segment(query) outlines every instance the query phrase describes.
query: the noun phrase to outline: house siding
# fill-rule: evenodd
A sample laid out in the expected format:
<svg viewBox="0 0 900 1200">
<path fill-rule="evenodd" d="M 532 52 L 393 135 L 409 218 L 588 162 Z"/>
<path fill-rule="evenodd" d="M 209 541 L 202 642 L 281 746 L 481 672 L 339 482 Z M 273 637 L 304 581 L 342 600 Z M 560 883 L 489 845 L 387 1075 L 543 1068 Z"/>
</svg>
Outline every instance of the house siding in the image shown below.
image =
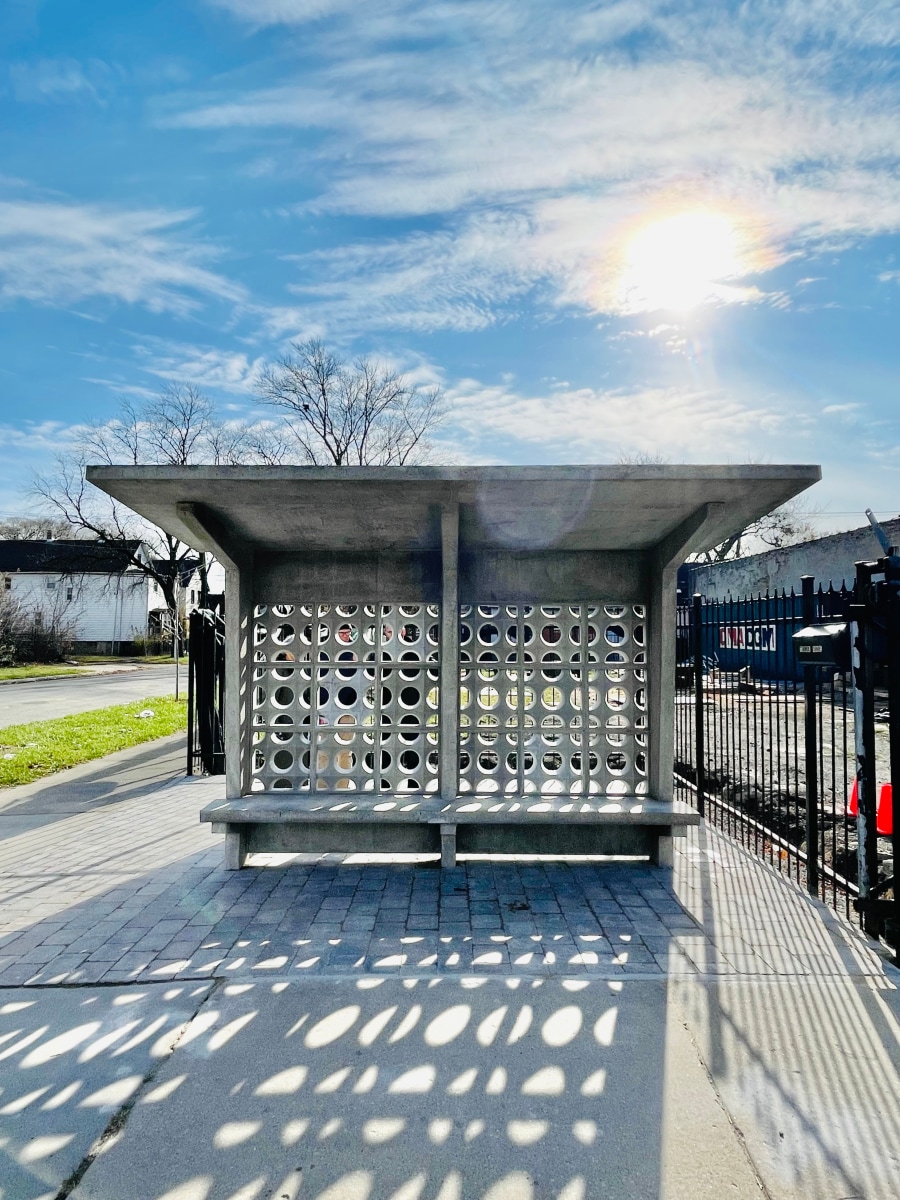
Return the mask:
<svg viewBox="0 0 900 1200">
<path fill-rule="evenodd" d="M 5 575 L 11 582 L 6 594 L 31 609 L 40 609 L 48 616 L 57 615 L 74 624 L 76 643 L 95 643 L 110 644 L 134 641 L 134 637 L 147 635 L 148 590 L 146 577 L 139 571 L 131 571 L 121 575 L 60 575 L 55 573 L 19 572 Z M 71 599 L 66 598 L 71 590 Z"/>
</svg>

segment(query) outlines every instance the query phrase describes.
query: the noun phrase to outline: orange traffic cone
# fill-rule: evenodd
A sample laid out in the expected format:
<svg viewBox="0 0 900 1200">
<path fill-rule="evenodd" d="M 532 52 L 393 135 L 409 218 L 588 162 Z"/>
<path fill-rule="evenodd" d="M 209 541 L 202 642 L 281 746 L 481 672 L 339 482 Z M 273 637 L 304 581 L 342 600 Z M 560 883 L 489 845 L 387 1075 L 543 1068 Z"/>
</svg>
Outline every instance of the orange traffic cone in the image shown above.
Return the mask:
<svg viewBox="0 0 900 1200">
<path fill-rule="evenodd" d="M 892 783 L 886 783 L 881 786 L 878 801 L 876 823 L 877 833 L 882 836 L 890 836 L 893 831 L 892 792 Z"/>
<path fill-rule="evenodd" d="M 858 780 L 854 779 L 848 803 L 845 811 L 845 815 L 850 818 L 856 818 L 858 815 Z"/>
</svg>

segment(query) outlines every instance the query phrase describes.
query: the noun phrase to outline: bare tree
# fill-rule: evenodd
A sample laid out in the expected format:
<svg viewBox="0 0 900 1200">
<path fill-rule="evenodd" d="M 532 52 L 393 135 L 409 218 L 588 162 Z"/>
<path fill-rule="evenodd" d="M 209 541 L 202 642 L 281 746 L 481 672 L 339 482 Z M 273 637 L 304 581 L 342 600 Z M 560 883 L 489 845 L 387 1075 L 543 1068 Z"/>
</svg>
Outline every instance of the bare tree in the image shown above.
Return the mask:
<svg viewBox="0 0 900 1200">
<path fill-rule="evenodd" d="M 124 399 L 114 420 L 85 426 L 70 450 L 57 456 L 53 470 L 35 479 L 34 490 L 41 503 L 55 513 L 70 533 L 129 545 L 130 565 L 159 584 L 172 619 L 177 610 L 176 591 L 181 572 L 190 560 L 199 558 L 202 593 L 207 591 L 208 558 L 148 523 L 86 482 L 85 467 L 89 464 L 158 464 L 182 466 L 197 463 L 230 464 L 242 461 L 263 461 L 245 424 L 220 422 L 211 401 L 192 385 L 175 385 L 142 405 Z M 149 559 L 141 552 L 140 543 L 149 549 Z"/>
<path fill-rule="evenodd" d="M 442 422 L 447 412 L 441 388 L 421 388 L 405 376 L 369 358 L 358 358 L 351 366 L 327 350 L 321 341 L 314 339 L 292 345 L 293 353 L 265 369 L 257 383 L 260 399 L 285 413 L 285 433 L 295 443 L 302 462 L 321 465 L 409 465 L 426 461 L 432 452 L 429 436 Z"/>
<path fill-rule="evenodd" d="M 38 514 L 13 516 L 0 521 L 0 540 L 28 541 L 68 539 L 78 535 L 78 531 L 58 516 L 54 514 Z"/>
<path fill-rule="evenodd" d="M 715 547 L 691 557 L 691 561 L 702 564 L 717 563 L 770 549 L 793 545 L 809 540 L 818 535 L 811 521 L 816 512 L 798 501 L 792 500 L 753 522 Z"/>
</svg>

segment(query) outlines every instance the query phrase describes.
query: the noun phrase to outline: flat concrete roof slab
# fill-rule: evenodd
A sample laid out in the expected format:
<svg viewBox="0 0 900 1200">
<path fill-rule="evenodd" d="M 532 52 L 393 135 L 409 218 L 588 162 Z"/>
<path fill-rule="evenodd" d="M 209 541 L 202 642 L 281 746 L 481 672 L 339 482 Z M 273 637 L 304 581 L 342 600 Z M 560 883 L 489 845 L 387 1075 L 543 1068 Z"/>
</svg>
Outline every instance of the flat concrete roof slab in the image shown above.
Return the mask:
<svg viewBox="0 0 900 1200">
<path fill-rule="evenodd" d="M 196 529 L 185 524 L 177 506 L 184 503 L 201 504 L 231 536 L 260 550 L 355 553 L 440 550 L 440 511 L 442 503 L 456 498 L 460 504 L 460 546 L 462 550 L 641 550 L 654 546 L 707 502 L 723 506 L 703 530 L 703 546 L 712 546 L 820 480 L 821 468 L 811 465 L 749 465 L 735 466 L 600 466 L 344 468 L 306 467 L 229 467 L 91 466 L 86 473 L 91 482 L 149 520 L 198 549 L 214 552 L 213 544 L 199 545 Z"/>
</svg>

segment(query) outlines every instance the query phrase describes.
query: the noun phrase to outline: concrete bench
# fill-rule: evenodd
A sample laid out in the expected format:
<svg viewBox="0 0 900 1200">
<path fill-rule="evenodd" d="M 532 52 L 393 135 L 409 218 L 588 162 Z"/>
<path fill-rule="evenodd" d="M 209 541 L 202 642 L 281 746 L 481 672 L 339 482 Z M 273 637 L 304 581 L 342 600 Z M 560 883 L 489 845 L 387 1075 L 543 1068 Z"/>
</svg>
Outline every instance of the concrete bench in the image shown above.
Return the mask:
<svg viewBox="0 0 900 1200">
<path fill-rule="evenodd" d="M 668 803 L 632 796 L 619 799 L 543 797 L 512 799 L 489 797 L 459 797 L 450 803 L 437 797 L 326 794 L 302 797 L 282 797 L 268 793 L 240 799 L 216 801 L 201 812 L 200 819 L 226 835 L 226 869 L 242 869 L 248 853 L 440 853 L 442 866 L 454 867 L 457 853 L 593 855 L 624 855 L 650 858 L 655 864 L 672 865 L 673 839 L 701 820 L 697 812 L 681 802 Z"/>
</svg>

